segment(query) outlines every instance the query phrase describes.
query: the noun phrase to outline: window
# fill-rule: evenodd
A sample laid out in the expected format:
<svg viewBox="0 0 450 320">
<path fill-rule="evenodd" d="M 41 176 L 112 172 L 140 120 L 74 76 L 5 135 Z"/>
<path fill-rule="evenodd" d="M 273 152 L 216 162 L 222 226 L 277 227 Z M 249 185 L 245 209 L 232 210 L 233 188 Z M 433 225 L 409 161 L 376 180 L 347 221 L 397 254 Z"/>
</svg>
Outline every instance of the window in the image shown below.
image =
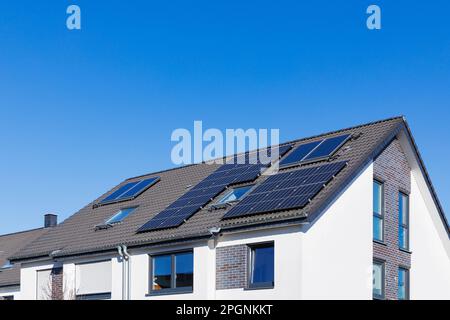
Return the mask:
<svg viewBox="0 0 450 320">
<path fill-rule="evenodd" d="M 384 299 L 385 281 L 385 267 L 384 262 L 380 261 L 374 261 L 373 264 L 373 298 L 376 299 Z"/>
<path fill-rule="evenodd" d="M 375 180 L 373 183 L 373 239 L 379 241 L 383 241 L 384 239 L 384 195 L 383 197 L 384 189 L 383 184 Z"/>
<path fill-rule="evenodd" d="M 77 300 L 94 300 L 92 299 L 100 300 L 107 299 L 110 297 L 112 285 L 112 270 L 111 260 L 96 262 L 78 264 L 75 266 L 76 292 L 75 292 Z"/>
<path fill-rule="evenodd" d="M 250 247 L 250 261 L 249 288 L 270 288 L 274 286 L 274 247 L 273 242 L 269 244 L 264 244 Z"/>
<path fill-rule="evenodd" d="M 398 236 L 399 240 L 399 247 L 402 249 L 409 250 L 409 196 L 405 194 L 400 192 L 399 195 L 399 232 Z"/>
<path fill-rule="evenodd" d="M 36 290 L 36 299 L 39 300 L 51 300 L 52 298 L 52 282 L 51 271 L 50 269 L 48 270 L 41 270 L 37 271 Z"/>
<path fill-rule="evenodd" d="M 193 288 L 193 251 L 181 252 L 177 253 L 153 256 L 151 258 L 151 282 L 150 293 L 156 293 L 177 292 L 192 292 Z"/>
<path fill-rule="evenodd" d="M 132 208 L 128 208 L 122 209 L 117 213 L 106 221 L 105 224 L 112 224 L 117 223 L 122 221 L 129 215 L 133 212 L 135 211 L 136 207 L 130 207 Z"/>
<path fill-rule="evenodd" d="M 218 201 L 218 204 L 224 204 L 232 201 L 236 201 L 240 200 L 243 196 L 249 192 L 249 190 L 254 186 L 250 185 L 252 186 L 246 186 L 238 188 L 235 188 L 229 192 L 223 197 Z"/>
<path fill-rule="evenodd" d="M 409 270 L 405 268 L 400 267 L 398 270 L 398 299 L 401 300 L 408 300 L 409 298 Z"/>
</svg>

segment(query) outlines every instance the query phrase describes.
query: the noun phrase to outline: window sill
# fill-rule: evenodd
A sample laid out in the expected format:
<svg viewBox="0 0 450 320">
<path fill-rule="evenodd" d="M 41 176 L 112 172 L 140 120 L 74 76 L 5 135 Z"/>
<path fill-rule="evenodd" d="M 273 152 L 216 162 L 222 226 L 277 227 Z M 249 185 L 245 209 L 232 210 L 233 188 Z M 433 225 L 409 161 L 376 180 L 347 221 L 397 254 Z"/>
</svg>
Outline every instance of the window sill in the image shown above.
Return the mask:
<svg viewBox="0 0 450 320">
<path fill-rule="evenodd" d="M 385 297 L 379 296 L 374 296 L 372 299 L 375 301 L 384 301 L 387 299 Z"/>
<path fill-rule="evenodd" d="M 250 285 L 245 288 L 244 287 L 244 291 L 259 290 L 267 290 L 274 289 L 274 285 L 272 283 L 268 283 L 266 284 L 254 285 Z"/>
<path fill-rule="evenodd" d="M 373 243 L 380 244 L 380 245 L 387 246 L 387 245 L 384 241 L 373 239 Z"/>
<path fill-rule="evenodd" d="M 168 295 L 188 294 L 194 293 L 192 288 L 188 288 L 186 289 L 169 289 L 163 290 L 153 291 L 145 295 L 147 297 L 161 296 Z"/>
<path fill-rule="evenodd" d="M 400 251 L 410 254 L 412 254 L 412 251 L 408 250 L 409 249 L 399 248 Z"/>
</svg>

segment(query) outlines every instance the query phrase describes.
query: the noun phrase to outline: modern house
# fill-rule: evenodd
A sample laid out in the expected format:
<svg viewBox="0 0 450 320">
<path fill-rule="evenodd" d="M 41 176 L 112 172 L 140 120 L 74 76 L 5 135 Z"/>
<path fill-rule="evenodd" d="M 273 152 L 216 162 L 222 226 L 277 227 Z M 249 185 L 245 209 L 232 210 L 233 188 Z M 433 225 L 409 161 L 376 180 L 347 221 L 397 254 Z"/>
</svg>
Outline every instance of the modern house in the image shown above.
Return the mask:
<svg viewBox="0 0 450 320">
<path fill-rule="evenodd" d="M 276 147 L 280 156 L 271 166 L 255 161 L 235 164 L 236 158 L 249 160 L 255 153 L 231 157 L 223 164 L 204 163 L 186 166 L 128 179 L 96 199 L 59 225 L 42 234 L 9 257 L 11 263 L 20 264 L 20 299 L 149 299 L 450 299 L 450 228 L 408 126 L 402 116 L 282 144 Z"/>
<path fill-rule="evenodd" d="M 57 216 L 53 214 L 46 214 L 44 218 L 44 227 L 36 229 L 13 233 L 12 234 L 0 235 L 0 300 L 15 300 L 20 299 L 20 264 L 11 264 L 7 257 L 15 254 L 22 249 L 50 230 L 50 228 L 56 226 L 57 222 Z"/>
</svg>

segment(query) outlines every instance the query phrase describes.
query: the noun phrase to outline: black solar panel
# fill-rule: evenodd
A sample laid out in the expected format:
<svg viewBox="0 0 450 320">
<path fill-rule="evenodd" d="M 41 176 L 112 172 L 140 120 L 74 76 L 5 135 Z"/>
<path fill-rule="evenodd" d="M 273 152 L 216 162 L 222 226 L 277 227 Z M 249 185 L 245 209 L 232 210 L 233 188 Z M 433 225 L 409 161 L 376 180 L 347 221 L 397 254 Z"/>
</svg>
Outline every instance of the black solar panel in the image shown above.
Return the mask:
<svg viewBox="0 0 450 320">
<path fill-rule="evenodd" d="M 312 161 L 319 160 L 329 157 L 335 153 L 352 135 L 347 134 L 339 136 L 302 144 L 297 147 L 284 159 L 280 161 L 280 166 L 283 167 L 297 164 L 303 162 L 308 162 Z"/>
<path fill-rule="evenodd" d="M 262 170 L 268 166 L 268 164 L 249 164 L 250 153 L 241 155 L 247 160 L 246 164 L 232 163 L 227 163 L 223 165 L 185 194 L 178 199 L 168 207 L 138 229 L 138 232 L 143 232 L 161 229 L 176 227 L 180 225 L 188 219 L 218 195 L 226 189 L 229 185 L 254 181 L 260 175 Z M 280 156 L 288 151 L 291 145 L 281 146 L 279 152 Z M 269 149 L 267 154 L 271 155 L 271 150 Z M 237 161 L 236 157 L 231 161 Z"/>
<path fill-rule="evenodd" d="M 342 135 L 324 140 L 316 149 L 307 156 L 306 156 L 304 160 L 306 161 L 314 159 L 319 158 L 327 157 L 331 155 L 338 149 L 339 149 L 342 144 L 346 142 L 350 135 Z"/>
<path fill-rule="evenodd" d="M 100 204 L 106 204 L 121 201 L 137 198 L 136 197 L 161 179 L 158 176 L 146 179 L 142 180 L 128 183 L 121 187 L 110 195 L 101 201 L 100 200 Z"/>
<path fill-rule="evenodd" d="M 281 173 L 271 176 L 261 184 L 255 188 L 252 192 L 228 212 L 224 215 L 223 219 L 231 218 L 261 213 L 278 211 L 282 210 L 303 208 L 311 199 L 315 197 L 326 184 L 345 167 L 346 162 L 338 162 L 310 168 L 297 170 L 289 172 Z"/>
<path fill-rule="evenodd" d="M 323 141 L 321 140 L 313 142 L 304 144 L 303 144 L 299 146 L 290 154 L 284 159 L 280 162 L 280 166 L 284 166 L 293 163 L 299 162 L 303 160 L 317 145 Z"/>
</svg>

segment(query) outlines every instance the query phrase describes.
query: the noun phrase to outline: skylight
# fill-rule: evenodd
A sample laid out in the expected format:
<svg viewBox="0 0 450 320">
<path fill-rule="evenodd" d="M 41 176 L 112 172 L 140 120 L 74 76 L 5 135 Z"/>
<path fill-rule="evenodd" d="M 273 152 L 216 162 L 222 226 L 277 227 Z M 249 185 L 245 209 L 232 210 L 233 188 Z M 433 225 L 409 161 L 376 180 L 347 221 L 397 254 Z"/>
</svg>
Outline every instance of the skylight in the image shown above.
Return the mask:
<svg viewBox="0 0 450 320">
<path fill-rule="evenodd" d="M 219 204 L 223 204 L 228 203 L 233 201 L 237 201 L 241 199 L 253 186 L 254 185 L 249 185 L 251 186 L 246 186 L 238 188 L 235 188 L 233 189 L 222 197 L 217 203 Z"/>
<path fill-rule="evenodd" d="M 161 179 L 158 177 L 153 177 L 146 179 L 128 183 L 124 185 L 108 196 L 101 201 L 100 204 L 107 204 L 122 201 L 134 199 Z"/>
<path fill-rule="evenodd" d="M 0 271 L 1 271 L 13 268 L 13 266 L 8 260 L 4 265 L 0 267 Z"/>
<path fill-rule="evenodd" d="M 122 209 L 106 221 L 105 224 L 112 224 L 117 223 L 122 221 L 129 215 L 133 212 L 134 212 L 137 207 L 130 207 L 132 208 L 128 208 Z"/>
</svg>

